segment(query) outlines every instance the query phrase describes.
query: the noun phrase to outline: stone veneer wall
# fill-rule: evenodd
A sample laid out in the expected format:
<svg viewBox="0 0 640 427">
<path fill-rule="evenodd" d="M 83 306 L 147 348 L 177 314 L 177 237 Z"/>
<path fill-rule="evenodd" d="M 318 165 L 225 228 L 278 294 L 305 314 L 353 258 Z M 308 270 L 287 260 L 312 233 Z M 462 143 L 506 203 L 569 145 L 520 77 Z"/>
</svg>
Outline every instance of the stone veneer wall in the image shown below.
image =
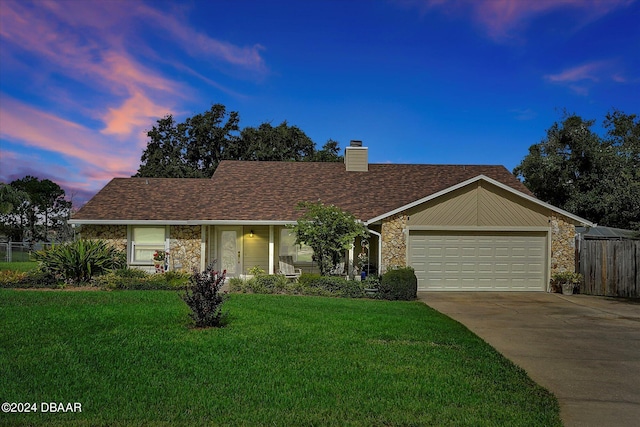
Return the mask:
<svg viewBox="0 0 640 427">
<path fill-rule="evenodd" d="M 576 234 L 574 225 L 567 222 L 561 218 L 554 216 L 550 217 L 551 235 L 551 276 L 555 273 L 567 271 L 575 272 L 575 236 Z"/>
<path fill-rule="evenodd" d="M 170 261 L 169 270 L 178 270 L 186 272 L 201 271 L 200 259 L 201 255 L 201 226 L 170 226 Z"/>
<path fill-rule="evenodd" d="M 89 240 L 105 240 L 114 247 L 125 252 L 127 251 L 127 225 L 82 225 L 80 232 L 81 238 Z"/>
<path fill-rule="evenodd" d="M 406 237 L 403 231 L 406 228 L 408 219 L 406 215 L 399 214 L 392 217 L 388 220 L 382 223 L 381 231 L 382 237 L 382 265 L 379 273 L 384 273 L 389 267 L 400 266 L 407 266 L 406 253 Z"/>
</svg>

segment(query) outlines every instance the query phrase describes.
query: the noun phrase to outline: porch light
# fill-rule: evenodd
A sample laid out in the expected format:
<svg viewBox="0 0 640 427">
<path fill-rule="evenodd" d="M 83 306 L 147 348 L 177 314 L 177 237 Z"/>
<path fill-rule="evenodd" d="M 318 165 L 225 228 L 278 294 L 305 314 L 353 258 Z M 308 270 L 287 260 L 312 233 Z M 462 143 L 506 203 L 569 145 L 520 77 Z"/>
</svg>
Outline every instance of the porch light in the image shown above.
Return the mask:
<svg viewBox="0 0 640 427">
<path fill-rule="evenodd" d="M 251 228 L 249 235 L 249 237 L 253 238 L 254 236 L 254 232 Z"/>
</svg>

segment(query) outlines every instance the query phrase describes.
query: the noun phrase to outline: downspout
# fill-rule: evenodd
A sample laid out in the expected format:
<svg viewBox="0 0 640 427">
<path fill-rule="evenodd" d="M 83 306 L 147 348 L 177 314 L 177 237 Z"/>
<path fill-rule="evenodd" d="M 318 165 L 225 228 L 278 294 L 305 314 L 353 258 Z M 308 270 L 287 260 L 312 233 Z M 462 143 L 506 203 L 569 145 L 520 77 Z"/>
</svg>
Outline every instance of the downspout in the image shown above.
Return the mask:
<svg viewBox="0 0 640 427">
<path fill-rule="evenodd" d="M 378 236 L 378 274 L 381 275 L 382 273 L 382 238 L 381 233 L 379 233 L 375 231 L 368 228 L 367 229 L 368 231 L 373 234 L 377 236 Z"/>
</svg>

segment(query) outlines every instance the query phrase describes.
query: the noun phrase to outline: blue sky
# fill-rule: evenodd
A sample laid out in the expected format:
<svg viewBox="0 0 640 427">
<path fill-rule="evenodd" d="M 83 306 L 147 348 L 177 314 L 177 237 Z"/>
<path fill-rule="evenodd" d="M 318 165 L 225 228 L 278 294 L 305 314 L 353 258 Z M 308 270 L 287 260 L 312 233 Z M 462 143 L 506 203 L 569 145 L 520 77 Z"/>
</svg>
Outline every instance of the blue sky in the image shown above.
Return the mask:
<svg viewBox="0 0 640 427">
<path fill-rule="evenodd" d="M 360 139 L 369 149 L 371 163 L 502 164 L 511 170 L 525 157 L 529 146 L 544 138 L 546 129 L 561 118 L 563 109 L 599 122 L 614 107 L 628 114 L 640 112 L 640 0 L 540 0 L 256 1 L 150 1 L 98 0 L 22 1 L 0 0 L 0 181 L 9 182 L 29 174 L 53 180 L 80 206 L 112 178 L 135 174 L 147 141 L 146 132 L 158 119 L 171 112 L 179 121 L 219 103 L 240 114 L 240 127 L 285 121 L 304 130 L 320 148 L 328 139 L 338 140 L 343 149 L 351 139 Z"/>
</svg>

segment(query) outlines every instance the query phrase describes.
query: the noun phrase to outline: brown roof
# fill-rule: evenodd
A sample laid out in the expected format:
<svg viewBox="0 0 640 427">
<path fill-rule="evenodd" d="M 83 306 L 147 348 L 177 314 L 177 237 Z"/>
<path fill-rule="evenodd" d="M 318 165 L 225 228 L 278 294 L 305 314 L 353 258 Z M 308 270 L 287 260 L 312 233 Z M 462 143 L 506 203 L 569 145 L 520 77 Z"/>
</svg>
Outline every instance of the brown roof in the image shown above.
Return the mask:
<svg viewBox="0 0 640 427">
<path fill-rule="evenodd" d="M 300 201 L 320 201 L 338 206 L 365 221 L 384 214 L 480 175 L 484 175 L 526 194 L 532 195 L 524 185 L 503 166 L 382 164 L 369 164 L 369 172 L 347 172 L 343 163 L 222 161 L 211 179 L 176 179 L 124 178 L 114 179 L 93 198 L 75 215 L 73 219 L 130 220 L 257 220 L 267 221 L 295 220 L 300 213 L 295 206 Z"/>
<path fill-rule="evenodd" d="M 201 194 L 212 191 L 212 183 L 209 179 L 171 178 L 114 178 L 73 216 L 74 220 L 177 220 L 187 220 L 201 204 Z"/>
</svg>

